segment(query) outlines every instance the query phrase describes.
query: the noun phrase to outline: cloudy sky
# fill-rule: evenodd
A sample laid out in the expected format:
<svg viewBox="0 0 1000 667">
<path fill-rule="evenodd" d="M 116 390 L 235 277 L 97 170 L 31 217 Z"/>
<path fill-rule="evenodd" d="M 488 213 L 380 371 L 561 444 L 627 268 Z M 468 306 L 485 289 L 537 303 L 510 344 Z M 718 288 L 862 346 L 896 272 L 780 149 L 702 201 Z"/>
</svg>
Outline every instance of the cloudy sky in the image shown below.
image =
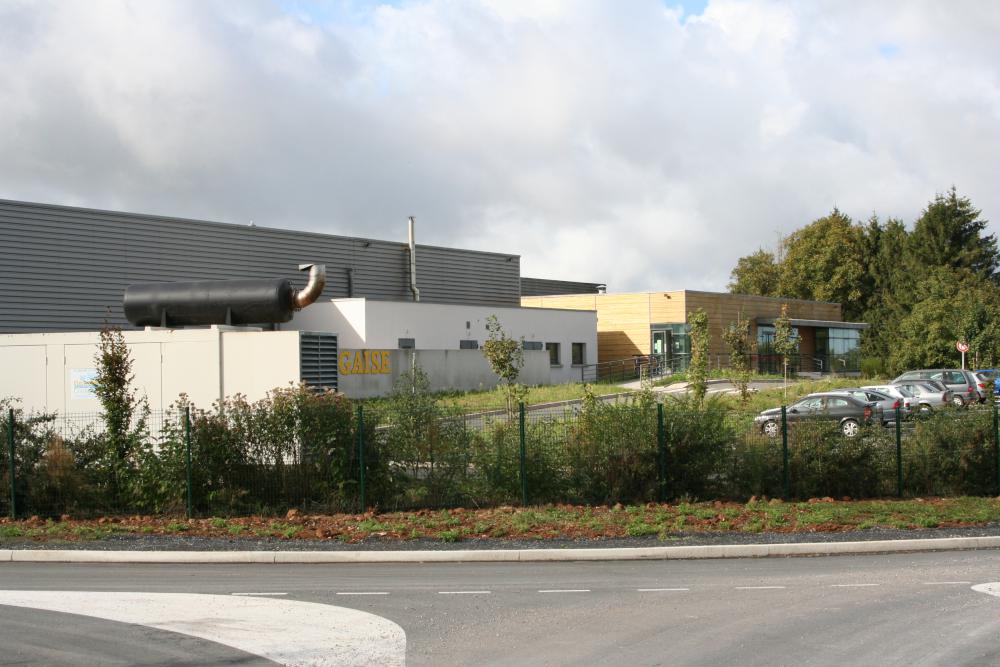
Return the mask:
<svg viewBox="0 0 1000 667">
<path fill-rule="evenodd" d="M 954 185 L 993 221 L 1000 219 L 1000 3 L 978 1 L 786 2 L 712 0 L 404 0 L 393 2 L 262 0 L 112 0 L 64 1 L 0 0 L 0 197 L 404 240 L 406 215 L 417 215 L 420 242 L 520 254 L 525 276 L 607 282 L 611 291 L 682 288 L 723 289 L 735 260 L 837 207 L 859 220 L 876 212 L 911 222 L 934 195 Z"/>
</svg>

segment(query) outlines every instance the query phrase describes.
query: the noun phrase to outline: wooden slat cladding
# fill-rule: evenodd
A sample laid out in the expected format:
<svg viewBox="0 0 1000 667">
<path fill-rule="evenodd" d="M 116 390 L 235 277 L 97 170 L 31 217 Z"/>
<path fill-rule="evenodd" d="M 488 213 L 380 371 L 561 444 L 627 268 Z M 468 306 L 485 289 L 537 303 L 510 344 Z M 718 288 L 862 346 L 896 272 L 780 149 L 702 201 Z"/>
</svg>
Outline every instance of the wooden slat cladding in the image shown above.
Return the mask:
<svg viewBox="0 0 1000 667">
<path fill-rule="evenodd" d="M 125 286 L 137 282 L 178 281 L 285 277 L 301 288 L 306 278 L 294 269 L 299 262 L 326 263 L 328 281 L 323 298 L 355 296 L 384 300 L 411 300 L 408 249 L 406 243 L 175 218 L 0 200 L 0 332 L 12 333 L 98 329 L 105 323 L 128 327 L 120 309 Z M 518 306 L 520 295 L 519 258 L 515 255 L 417 245 L 417 282 L 423 302 L 486 305 L 504 307 Z"/>
<path fill-rule="evenodd" d="M 597 311 L 598 347 L 598 361 L 602 362 L 628 358 L 634 355 L 650 353 L 650 322 L 683 322 L 683 292 L 641 293 L 522 297 L 522 307 L 560 308 Z M 652 311 L 664 319 L 650 319 Z"/>
<path fill-rule="evenodd" d="M 624 359 L 634 355 L 650 353 L 651 324 L 686 323 L 688 314 L 698 308 L 702 308 L 708 313 L 710 334 L 710 354 L 721 355 L 727 352 L 721 336 L 724 327 L 736 320 L 740 312 L 749 319 L 778 317 L 782 303 L 787 303 L 790 318 L 835 321 L 841 321 L 841 306 L 835 303 L 820 302 L 695 291 L 680 290 L 664 292 L 582 295 L 558 295 L 521 297 L 522 307 L 534 307 L 597 310 L 598 333 L 598 360 L 602 362 Z"/>
<path fill-rule="evenodd" d="M 686 291 L 687 312 L 691 312 L 698 308 L 703 308 L 708 315 L 710 334 L 710 354 L 725 354 L 727 349 L 721 337 L 721 333 L 725 327 L 736 320 L 742 311 L 743 317 L 752 321 L 757 318 L 771 318 L 779 316 L 782 304 L 788 304 L 788 314 L 790 318 L 803 319 L 841 321 L 841 305 L 835 303 L 773 298 L 747 295 L 693 291 Z"/>
</svg>

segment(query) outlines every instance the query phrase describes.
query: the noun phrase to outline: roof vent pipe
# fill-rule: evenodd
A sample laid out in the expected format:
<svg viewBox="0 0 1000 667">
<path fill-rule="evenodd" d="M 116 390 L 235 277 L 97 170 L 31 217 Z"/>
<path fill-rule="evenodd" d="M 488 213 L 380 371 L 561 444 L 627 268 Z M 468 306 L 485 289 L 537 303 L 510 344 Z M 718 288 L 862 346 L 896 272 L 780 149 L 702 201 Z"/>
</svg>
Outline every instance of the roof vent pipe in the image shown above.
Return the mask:
<svg viewBox="0 0 1000 667">
<path fill-rule="evenodd" d="M 409 243 L 410 273 L 410 288 L 415 302 L 420 302 L 420 293 L 417 287 L 416 277 L 415 234 L 415 217 L 410 215 L 408 219 Z"/>
<path fill-rule="evenodd" d="M 308 283 L 302 290 L 298 291 L 294 294 L 293 301 L 295 310 L 300 310 L 311 304 L 317 300 L 321 294 L 326 284 L 326 269 L 325 265 L 319 264 L 302 264 L 297 268 L 301 271 L 309 271 Z"/>
</svg>

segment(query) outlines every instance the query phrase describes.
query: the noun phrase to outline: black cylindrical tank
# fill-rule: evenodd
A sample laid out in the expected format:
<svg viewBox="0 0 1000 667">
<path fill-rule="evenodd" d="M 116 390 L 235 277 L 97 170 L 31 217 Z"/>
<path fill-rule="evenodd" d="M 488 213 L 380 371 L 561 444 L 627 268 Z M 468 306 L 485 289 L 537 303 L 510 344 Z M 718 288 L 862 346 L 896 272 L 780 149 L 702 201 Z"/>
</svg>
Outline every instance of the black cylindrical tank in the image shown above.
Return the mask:
<svg viewBox="0 0 1000 667">
<path fill-rule="evenodd" d="M 127 287 L 123 302 L 124 313 L 129 322 L 137 326 L 186 326 L 220 324 L 244 325 L 288 322 L 293 317 L 294 289 L 288 279 L 269 279 L 265 280 L 233 280 L 134 284 Z"/>
</svg>

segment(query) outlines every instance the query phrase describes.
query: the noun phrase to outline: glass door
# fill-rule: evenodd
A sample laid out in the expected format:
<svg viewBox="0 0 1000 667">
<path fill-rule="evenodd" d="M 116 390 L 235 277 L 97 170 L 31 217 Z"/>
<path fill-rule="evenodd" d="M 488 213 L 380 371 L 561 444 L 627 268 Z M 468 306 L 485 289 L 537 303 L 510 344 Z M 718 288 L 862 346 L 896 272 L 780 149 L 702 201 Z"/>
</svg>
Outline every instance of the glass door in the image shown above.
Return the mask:
<svg viewBox="0 0 1000 667">
<path fill-rule="evenodd" d="M 672 345 L 672 332 L 668 330 L 655 329 L 651 331 L 652 339 L 651 351 L 652 361 L 658 372 L 657 374 L 661 374 L 665 369 L 670 368 L 670 361 Z"/>
</svg>

